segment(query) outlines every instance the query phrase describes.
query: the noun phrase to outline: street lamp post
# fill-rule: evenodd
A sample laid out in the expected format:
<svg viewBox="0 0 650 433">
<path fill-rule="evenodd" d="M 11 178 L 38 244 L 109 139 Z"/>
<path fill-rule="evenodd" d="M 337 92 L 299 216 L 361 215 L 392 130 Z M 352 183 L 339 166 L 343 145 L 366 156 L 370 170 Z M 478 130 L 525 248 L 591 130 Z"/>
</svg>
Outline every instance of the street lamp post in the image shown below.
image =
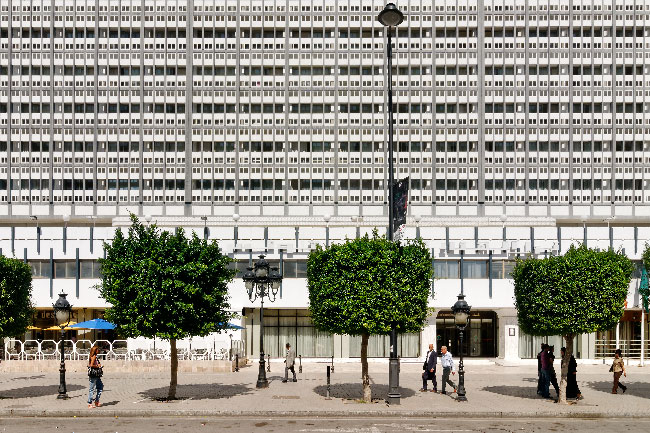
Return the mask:
<svg viewBox="0 0 650 433">
<path fill-rule="evenodd" d="M 393 168 L 393 113 L 392 90 L 392 28 L 397 26 L 403 22 L 404 16 L 402 12 L 396 7 L 394 3 L 388 3 L 378 16 L 378 20 L 382 25 L 386 27 L 387 35 L 387 58 L 388 80 L 388 111 L 389 115 L 388 122 L 388 191 L 388 204 L 389 208 L 388 215 L 388 238 L 391 243 L 394 237 L 393 220 L 394 205 L 393 188 L 394 179 Z M 401 396 L 399 386 L 399 360 L 397 356 L 397 332 L 393 325 L 390 335 L 389 383 L 389 391 L 387 401 L 390 404 L 400 404 Z"/>
<path fill-rule="evenodd" d="M 58 299 L 53 305 L 54 314 L 57 325 L 61 328 L 60 341 L 60 350 L 61 354 L 60 363 L 60 382 L 58 392 L 57 399 L 68 399 L 65 375 L 65 357 L 64 348 L 65 328 L 70 322 L 72 315 L 72 307 L 66 298 L 67 294 L 61 293 Z"/>
<path fill-rule="evenodd" d="M 467 324 L 471 308 L 464 299 L 465 297 L 462 291 L 456 302 L 451 308 L 454 315 L 456 327 L 459 332 L 460 345 L 459 348 L 460 357 L 459 366 L 459 382 L 457 392 L 457 401 L 467 401 L 464 380 L 463 349 L 463 343 L 464 331 Z"/>
<path fill-rule="evenodd" d="M 253 303 L 259 297 L 261 302 L 260 311 L 260 356 L 258 377 L 256 387 L 259 388 L 264 388 L 268 387 L 268 381 L 266 377 L 263 339 L 264 333 L 264 315 L 263 311 L 264 305 L 264 297 L 268 297 L 269 301 L 274 302 L 282 281 L 282 277 L 278 271 L 278 267 L 270 267 L 269 263 L 265 260 L 264 255 L 260 255 L 253 267 L 249 267 L 243 278 L 249 298 Z"/>
</svg>

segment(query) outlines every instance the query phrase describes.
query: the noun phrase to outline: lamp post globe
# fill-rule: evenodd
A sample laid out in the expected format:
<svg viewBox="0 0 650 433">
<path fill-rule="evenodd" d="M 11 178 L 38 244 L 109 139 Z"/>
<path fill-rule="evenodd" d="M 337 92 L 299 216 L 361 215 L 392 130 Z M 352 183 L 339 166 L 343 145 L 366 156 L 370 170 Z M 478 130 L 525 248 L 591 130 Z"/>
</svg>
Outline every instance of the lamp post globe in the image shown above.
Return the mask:
<svg viewBox="0 0 650 433">
<path fill-rule="evenodd" d="M 460 341 L 459 348 L 460 358 L 458 375 L 459 373 L 459 382 L 457 392 L 457 401 L 467 401 L 464 380 L 463 349 L 464 345 L 463 344 L 464 331 L 468 321 L 471 310 L 471 308 L 465 300 L 465 296 L 462 292 L 455 303 L 451 308 L 459 336 Z"/>
<path fill-rule="evenodd" d="M 394 3 L 388 3 L 378 16 L 378 21 L 383 25 L 389 27 L 395 27 L 403 22 L 404 16 L 402 12 L 398 9 Z"/>
<path fill-rule="evenodd" d="M 65 353 L 64 348 L 65 328 L 70 322 L 72 315 L 72 307 L 66 298 L 67 294 L 61 293 L 58 299 L 53 305 L 53 311 L 56 323 L 61 329 L 60 340 L 60 352 L 61 356 L 60 361 L 60 380 L 57 399 L 68 399 L 65 375 Z"/>
<path fill-rule="evenodd" d="M 253 267 L 248 267 L 242 278 L 248 295 L 251 302 L 254 302 L 258 297 L 260 300 L 260 356 L 258 377 L 256 387 L 259 388 L 264 388 L 268 387 L 268 381 L 266 377 L 263 336 L 264 336 L 264 297 L 268 298 L 273 303 L 275 300 L 282 281 L 282 276 L 279 272 L 277 267 L 271 267 L 264 255 L 260 255 Z"/>
</svg>

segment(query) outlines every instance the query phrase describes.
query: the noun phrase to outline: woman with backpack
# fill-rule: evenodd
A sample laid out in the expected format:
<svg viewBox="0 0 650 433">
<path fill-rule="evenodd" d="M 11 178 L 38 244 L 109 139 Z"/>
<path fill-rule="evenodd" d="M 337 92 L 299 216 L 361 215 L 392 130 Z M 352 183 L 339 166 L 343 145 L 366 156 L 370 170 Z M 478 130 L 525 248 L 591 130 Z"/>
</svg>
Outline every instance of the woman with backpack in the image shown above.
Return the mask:
<svg viewBox="0 0 650 433">
<path fill-rule="evenodd" d="M 96 396 L 94 399 L 94 407 L 100 407 L 100 397 L 104 386 L 101 378 L 103 374 L 103 369 L 97 357 L 99 346 L 96 345 L 91 348 L 89 356 L 88 372 L 89 380 L 89 384 L 88 407 L 89 409 L 93 408 L 93 395 L 96 389 Z"/>
</svg>

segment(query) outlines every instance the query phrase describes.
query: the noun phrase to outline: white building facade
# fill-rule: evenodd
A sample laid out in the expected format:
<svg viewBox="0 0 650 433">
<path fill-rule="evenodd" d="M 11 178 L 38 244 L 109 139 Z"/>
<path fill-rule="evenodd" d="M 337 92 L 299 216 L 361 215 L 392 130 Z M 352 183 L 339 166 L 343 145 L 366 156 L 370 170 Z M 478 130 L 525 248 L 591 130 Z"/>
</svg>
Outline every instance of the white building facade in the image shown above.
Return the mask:
<svg viewBox="0 0 650 433">
<path fill-rule="evenodd" d="M 152 216 L 163 228 L 186 227 L 216 240 L 245 267 L 253 253 L 265 252 L 286 271 L 282 295 L 268 312 L 267 351 L 276 357 L 287 338 L 307 357 L 357 357 L 358 347 L 354 337 L 320 335 L 308 321 L 304 258 L 314 243 L 336 242 L 386 225 L 387 131 L 385 33 L 375 18 L 384 5 L 381 1 L 49 1 L 0 0 L 0 241 L 3 254 L 27 260 L 35 270 L 34 298 L 45 325 L 46 311 L 60 290 L 66 290 L 82 319 L 100 315 L 106 306 L 95 291 L 102 240 L 127 223 L 128 212 Z M 402 357 L 418 357 L 430 341 L 455 344 L 447 313 L 462 285 L 474 312 L 466 353 L 471 356 L 514 358 L 534 356 L 539 341 L 518 333 L 508 271 L 516 254 L 559 254 L 578 241 L 600 248 L 621 247 L 637 262 L 649 237 L 650 128 L 645 116 L 650 110 L 649 1 L 454 1 L 397 1 L 406 17 L 394 40 L 395 177 L 410 177 L 408 237 L 421 236 L 432 249 L 436 274 L 431 305 L 438 310 L 421 335 L 400 337 Z M 629 295 L 627 311 L 616 331 L 578 338 L 579 357 L 609 356 L 613 346 L 622 346 L 631 357 L 641 353 L 641 333 L 647 334 L 635 279 Z M 238 281 L 232 285 L 232 307 L 243 312 L 248 353 L 257 353 L 258 312 Z M 371 354 L 380 357 L 388 353 L 383 337 L 372 342 Z"/>
</svg>

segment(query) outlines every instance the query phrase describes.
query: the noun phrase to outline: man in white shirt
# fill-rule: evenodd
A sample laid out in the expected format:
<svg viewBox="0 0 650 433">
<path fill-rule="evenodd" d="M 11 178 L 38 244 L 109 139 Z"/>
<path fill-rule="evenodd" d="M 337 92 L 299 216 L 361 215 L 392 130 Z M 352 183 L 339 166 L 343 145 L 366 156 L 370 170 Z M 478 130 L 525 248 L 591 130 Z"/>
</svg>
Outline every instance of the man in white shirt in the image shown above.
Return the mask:
<svg viewBox="0 0 650 433">
<path fill-rule="evenodd" d="M 452 354 L 448 351 L 446 346 L 441 346 L 441 353 L 440 357 L 441 361 L 441 364 L 443 368 L 442 379 L 442 389 L 441 394 L 446 394 L 445 387 L 448 383 L 453 389 L 453 393 L 457 392 L 456 385 L 450 380 L 449 376 L 450 372 L 455 376 L 455 369 Z"/>
</svg>

